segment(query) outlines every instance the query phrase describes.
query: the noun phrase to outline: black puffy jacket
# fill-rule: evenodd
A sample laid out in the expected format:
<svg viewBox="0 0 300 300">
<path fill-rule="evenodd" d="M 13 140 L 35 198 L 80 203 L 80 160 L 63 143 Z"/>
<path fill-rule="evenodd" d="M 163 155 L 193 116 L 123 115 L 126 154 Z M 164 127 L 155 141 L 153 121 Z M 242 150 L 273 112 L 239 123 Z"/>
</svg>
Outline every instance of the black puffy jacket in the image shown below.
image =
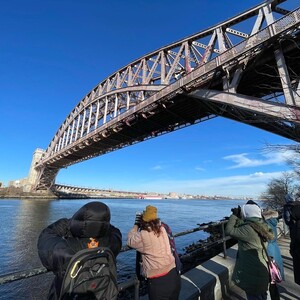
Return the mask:
<svg viewBox="0 0 300 300">
<path fill-rule="evenodd" d="M 49 292 L 48 299 L 58 299 L 64 274 L 71 258 L 76 252 L 86 248 L 90 238 L 96 238 L 99 242 L 99 246 L 109 247 L 117 258 L 122 246 L 122 236 L 119 229 L 110 224 L 110 211 L 108 206 L 101 202 L 89 202 L 82 207 L 75 213 L 71 219 L 63 218 L 50 225 L 42 231 L 38 239 L 38 253 L 41 261 L 44 266 L 56 275 Z"/>
</svg>

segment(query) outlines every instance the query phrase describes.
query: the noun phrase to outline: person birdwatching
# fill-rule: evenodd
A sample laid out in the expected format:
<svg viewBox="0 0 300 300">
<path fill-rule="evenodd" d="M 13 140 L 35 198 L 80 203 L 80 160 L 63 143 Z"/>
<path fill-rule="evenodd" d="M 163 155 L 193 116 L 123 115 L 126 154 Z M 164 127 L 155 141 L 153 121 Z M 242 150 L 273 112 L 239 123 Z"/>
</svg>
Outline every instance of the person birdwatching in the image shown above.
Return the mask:
<svg viewBox="0 0 300 300">
<path fill-rule="evenodd" d="M 236 285 L 245 291 L 248 300 L 263 300 L 267 299 L 267 293 L 269 285 L 269 273 L 267 263 L 267 257 L 262 244 L 263 242 L 267 247 L 267 241 L 274 239 L 274 235 L 271 229 L 263 219 L 260 207 L 253 201 L 248 201 L 245 205 L 232 209 L 232 214 L 229 219 L 225 229 L 225 234 L 230 236 L 238 241 L 238 252 L 232 278 Z"/>
<path fill-rule="evenodd" d="M 296 284 L 300 285 L 300 201 L 296 201 L 291 195 L 287 194 L 285 197 L 285 201 L 286 203 L 283 208 L 283 215 L 285 223 L 288 225 L 290 233 L 290 253 L 293 259 L 293 264 L 294 280 Z"/>
<path fill-rule="evenodd" d="M 280 249 L 278 244 L 277 242 L 278 236 L 277 229 L 279 214 L 277 211 L 271 209 L 267 209 L 262 211 L 262 214 L 266 222 L 273 231 L 274 235 L 274 239 L 268 242 L 267 251 L 269 256 L 273 258 L 277 264 L 279 266 L 281 275 L 284 281 L 284 269 L 283 262 Z"/>
<path fill-rule="evenodd" d="M 150 300 L 178 300 L 181 287 L 181 278 L 179 273 L 177 272 L 175 258 L 171 249 L 168 234 L 166 228 L 157 215 L 157 208 L 153 206 L 149 205 L 141 215 L 137 214 L 134 225 L 127 235 L 127 245 L 141 253 L 142 261 L 142 272 L 148 283 L 148 294 Z"/>
<path fill-rule="evenodd" d="M 267 209 L 262 211 L 263 218 L 272 230 L 274 235 L 274 239 L 273 239 L 268 242 L 267 249 L 268 255 L 275 261 L 278 266 L 280 270 L 280 274 L 282 278 L 283 281 L 284 279 L 284 269 L 283 262 L 280 249 L 278 244 L 277 241 L 278 236 L 277 229 L 278 219 L 279 215 L 277 211 L 271 209 Z M 279 300 L 280 298 L 279 290 L 277 285 L 276 282 L 271 282 L 269 287 L 270 297 L 271 295 L 271 300 Z"/>
<path fill-rule="evenodd" d="M 50 288 L 47 300 L 53 300 L 60 299 L 60 293 L 64 275 L 68 265 L 73 255 L 79 251 L 88 248 L 92 248 L 100 246 L 107 247 L 112 251 L 116 258 L 122 248 L 122 236 L 119 229 L 110 224 L 110 220 L 111 216 L 109 207 L 105 204 L 101 202 L 94 201 L 86 204 L 79 209 L 70 219 L 66 218 L 60 219 L 47 227 L 40 233 L 37 246 L 40 259 L 42 263 L 46 268 L 54 273 L 55 277 Z"/>
</svg>

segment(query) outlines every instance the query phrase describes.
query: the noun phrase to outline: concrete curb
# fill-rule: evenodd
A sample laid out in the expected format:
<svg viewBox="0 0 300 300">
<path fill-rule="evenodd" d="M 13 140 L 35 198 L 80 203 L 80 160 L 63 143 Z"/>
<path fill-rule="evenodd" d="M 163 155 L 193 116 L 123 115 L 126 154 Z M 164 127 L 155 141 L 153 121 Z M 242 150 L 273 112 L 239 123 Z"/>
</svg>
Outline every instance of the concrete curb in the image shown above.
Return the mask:
<svg viewBox="0 0 300 300">
<path fill-rule="evenodd" d="M 233 247 L 227 250 L 227 259 L 224 258 L 223 254 L 218 255 L 200 265 L 181 276 L 182 280 L 182 286 L 179 299 L 182 300 L 205 299 L 230 299 L 228 296 L 230 290 L 232 286 L 231 277 L 235 263 L 235 260 L 237 252 L 237 246 L 233 246 Z"/>
<path fill-rule="evenodd" d="M 181 280 L 182 285 L 179 300 L 242 300 L 246 299 L 246 294 L 231 281 L 231 280 L 236 258 L 238 246 L 237 244 L 227 250 L 227 255 L 226 259 L 222 253 L 216 256 L 182 275 Z M 285 281 L 277 285 L 282 299 L 293 300 L 300 300 L 300 286 L 294 283 L 293 266 L 292 259 L 289 252 L 290 240 L 289 236 L 281 235 L 278 241 L 284 263 L 285 275 Z M 148 300 L 148 296 L 146 295 L 140 298 L 142 300 Z M 282 227 L 279 233 L 283 232 Z"/>
<path fill-rule="evenodd" d="M 182 300 L 192 300 L 207 299 L 212 300 L 227 299 L 231 299 L 229 295 L 230 290 L 233 285 L 230 279 L 234 268 L 237 251 L 237 245 L 236 245 L 227 250 L 227 257 L 226 259 L 222 253 L 216 256 L 193 269 L 187 272 L 181 276 L 181 285 L 182 283 L 179 299 Z M 148 296 L 146 295 L 140 298 L 140 300 L 147 300 Z"/>
</svg>

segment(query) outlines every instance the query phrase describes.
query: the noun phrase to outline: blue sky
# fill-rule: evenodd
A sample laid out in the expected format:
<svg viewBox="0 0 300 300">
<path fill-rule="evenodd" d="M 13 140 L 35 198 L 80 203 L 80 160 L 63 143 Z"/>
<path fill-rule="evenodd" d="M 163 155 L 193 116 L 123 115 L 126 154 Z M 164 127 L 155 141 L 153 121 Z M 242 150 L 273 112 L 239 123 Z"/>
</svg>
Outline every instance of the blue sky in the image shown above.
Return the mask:
<svg viewBox="0 0 300 300">
<path fill-rule="evenodd" d="M 33 152 L 37 148 L 45 149 L 61 124 L 77 103 L 95 86 L 111 74 L 132 61 L 152 51 L 223 21 L 261 2 L 257 1 L 246 1 L 192 0 L 188 1 L 171 0 L 133 1 L 59 0 L 45 1 L 29 0 L 1 1 L 0 8 L 1 45 L 0 56 L 0 106 L 1 110 L 0 131 L 1 136 L 0 181 L 6 185 L 9 180 L 21 179 L 28 175 Z M 217 118 L 129 147 L 125 148 L 61 170 L 56 181 L 60 183 L 100 188 L 147 192 L 172 192 L 192 194 L 257 197 L 266 187 L 267 182 L 289 169 L 282 154 L 264 150 L 267 144 L 292 144 L 285 138 L 242 124 L 221 118 Z M 294 9 L 300 4 L 295 0 L 289 0 L 281 7 Z"/>
</svg>

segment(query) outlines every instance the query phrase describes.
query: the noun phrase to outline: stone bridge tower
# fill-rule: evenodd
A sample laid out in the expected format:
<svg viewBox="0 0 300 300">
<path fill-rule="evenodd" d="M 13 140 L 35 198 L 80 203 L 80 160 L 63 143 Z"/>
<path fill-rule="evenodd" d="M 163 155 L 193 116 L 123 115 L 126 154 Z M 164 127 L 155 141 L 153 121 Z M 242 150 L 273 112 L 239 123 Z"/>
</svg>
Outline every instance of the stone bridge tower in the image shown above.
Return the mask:
<svg viewBox="0 0 300 300">
<path fill-rule="evenodd" d="M 34 151 L 34 152 L 30 168 L 28 176 L 26 183 L 24 187 L 24 191 L 30 192 L 35 185 L 38 178 L 38 172 L 35 168 L 35 166 L 45 152 L 45 150 L 38 148 Z"/>
</svg>

